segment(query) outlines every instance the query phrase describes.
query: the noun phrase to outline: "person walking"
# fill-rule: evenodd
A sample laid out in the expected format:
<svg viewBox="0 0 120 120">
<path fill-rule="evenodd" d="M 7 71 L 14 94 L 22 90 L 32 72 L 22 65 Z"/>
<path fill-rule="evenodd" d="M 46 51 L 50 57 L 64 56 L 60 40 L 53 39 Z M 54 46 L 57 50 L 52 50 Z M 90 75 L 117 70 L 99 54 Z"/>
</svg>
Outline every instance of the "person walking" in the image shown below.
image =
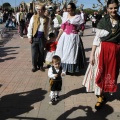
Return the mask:
<svg viewBox="0 0 120 120">
<path fill-rule="evenodd" d="M 80 10 L 80 14 L 83 21 L 83 23 L 81 25 L 80 36 L 83 36 L 84 35 L 85 25 L 86 21 L 85 14 L 83 10 L 84 9 Z"/>
<path fill-rule="evenodd" d="M 44 15 L 45 9 L 45 5 L 41 3 L 37 3 L 35 7 L 37 11 L 37 14 L 33 15 L 30 20 L 30 22 L 28 28 L 28 34 L 27 34 L 29 42 L 31 43 L 32 57 L 32 66 L 33 64 L 32 72 L 33 72 L 37 71 L 37 67 L 42 71 L 44 71 L 43 65 L 44 61 L 44 52 L 45 42 L 47 38 L 48 32 L 48 28 L 49 18 Z"/>
<path fill-rule="evenodd" d="M 104 93 L 106 92 L 110 92 L 108 93 L 112 94 L 117 91 L 117 81 L 119 73 L 120 65 L 120 16 L 116 13 L 118 12 L 119 4 L 118 0 L 108 0 L 107 3 L 107 10 L 108 14 L 103 17 L 99 22 L 97 26 L 96 33 L 96 35 L 93 42 L 93 45 L 90 57 L 90 63 L 86 72 L 83 82 L 83 84 L 86 88 L 87 92 L 92 92 L 94 91 L 98 98 L 98 100 L 96 104 L 95 103 L 95 107 L 98 111 L 102 106 L 103 101 L 104 103 L 105 98 Z"/>
<path fill-rule="evenodd" d="M 54 102 L 59 100 L 60 97 L 59 94 L 61 90 L 62 86 L 62 77 L 66 75 L 65 74 L 63 71 L 61 65 L 60 67 L 61 61 L 61 60 L 59 56 L 56 55 L 52 57 L 52 66 L 49 68 L 48 73 L 48 77 L 51 79 L 49 80 L 50 86 L 50 95 L 49 95 L 51 99 L 50 100 L 49 104 L 54 104 Z"/>
<path fill-rule="evenodd" d="M 53 24 L 54 22 L 53 27 L 54 25 L 55 35 L 57 36 L 59 32 L 60 26 L 61 28 L 62 20 L 61 11 L 58 7 L 56 10 L 55 18 L 53 20 Z"/>
<path fill-rule="evenodd" d="M 23 38 L 23 32 L 25 28 L 25 21 L 26 19 L 25 14 L 22 7 L 20 9 L 20 13 L 17 15 L 18 19 L 17 17 L 18 22 L 17 20 L 19 26 L 20 32 L 20 36 L 22 40 Z"/>
<path fill-rule="evenodd" d="M 34 13 L 33 12 L 31 8 L 27 14 L 26 19 L 29 25 L 30 20 Z"/>
<path fill-rule="evenodd" d="M 53 25 L 54 27 L 53 18 L 50 16 L 52 15 L 48 9 L 46 9 L 44 15 L 48 17 L 49 19 L 49 32 L 47 33 L 51 34 L 49 33 L 54 33 L 54 29 Z M 48 38 L 49 40 L 49 37 Z"/>
<path fill-rule="evenodd" d="M 63 68 L 64 71 L 67 72 L 72 73 L 79 72 L 81 68 L 84 68 L 85 62 L 85 55 L 82 41 L 78 33 L 80 29 L 80 26 L 82 23 L 83 22 L 81 16 L 79 15 L 75 15 L 75 13 L 76 7 L 74 3 L 69 3 L 67 7 L 67 12 L 68 13 L 64 14 L 62 23 L 59 34 L 58 35 L 56 39 L 58 42 L 58 43 L 55 55 L 56 55 L 60 56 L 61 60 L 61 64 Z"/>
</svg>

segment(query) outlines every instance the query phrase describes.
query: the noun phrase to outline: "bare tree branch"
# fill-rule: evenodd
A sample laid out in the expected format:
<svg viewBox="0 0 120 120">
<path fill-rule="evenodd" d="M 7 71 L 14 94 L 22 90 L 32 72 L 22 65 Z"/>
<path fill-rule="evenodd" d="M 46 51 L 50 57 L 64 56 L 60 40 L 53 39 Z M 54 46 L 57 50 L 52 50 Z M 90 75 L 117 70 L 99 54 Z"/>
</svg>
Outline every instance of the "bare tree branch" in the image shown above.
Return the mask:
<svg viewBox="0 0 120 120">
<path fill-rule="evenodd" d="M 104 4 L 100 1 L 102 0 L 98 0 L 98 2 L 102 5 Z"/>
</svg>

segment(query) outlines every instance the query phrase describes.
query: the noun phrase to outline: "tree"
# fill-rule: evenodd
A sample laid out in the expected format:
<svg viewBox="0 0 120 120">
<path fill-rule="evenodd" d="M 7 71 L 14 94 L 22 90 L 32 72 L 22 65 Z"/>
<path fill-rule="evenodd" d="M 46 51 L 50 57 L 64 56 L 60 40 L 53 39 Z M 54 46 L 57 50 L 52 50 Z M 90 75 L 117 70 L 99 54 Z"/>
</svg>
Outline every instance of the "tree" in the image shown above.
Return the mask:
<svg viewBox="0 0 120 120">
<path fill-rule="evenodd" d="M 93 4 L 93 8 L 97 8 L 100 10 L 104 10 L 104 9 L 106 6 L 108 0 L 104 0 L 103 4 L 101 1 L 102 0 L 97 0 L 99 4 L 95 5 L 96 4 Z M 120 3 L 120 0 L 118 0 L 119 1 Z M 98 7 L 99 7 L 100 8 L 98 8 Z"/>
<path fill-rule="evenodd" d="M 2 7 L 4 8 L 2 9 L 10 9 L 11 7 L 10 3 L 6 3 L 8 2 L 4 3 L 3 3 Z"/>
<path fill-rule="evenodd" d="M 84 9 L 84 12 L 88 15 L 92 14 L 96 11 L 98 11 L 90 8 L 86 8 L 88 9 Z"/>
</svg>

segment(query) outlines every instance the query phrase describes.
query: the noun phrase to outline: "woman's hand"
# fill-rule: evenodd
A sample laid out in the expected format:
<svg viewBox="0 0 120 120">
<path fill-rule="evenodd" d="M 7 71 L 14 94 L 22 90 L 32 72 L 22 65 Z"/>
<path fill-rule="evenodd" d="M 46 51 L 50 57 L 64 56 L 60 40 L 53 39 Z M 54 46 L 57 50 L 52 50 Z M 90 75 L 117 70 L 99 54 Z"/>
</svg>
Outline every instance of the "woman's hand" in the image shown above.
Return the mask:
<svg viewBox="0 0 120 120">
<path fill-rule="evenodd" d="M 58 37 L 57 35 L 56 41 L 59 41 L 59 39 L 61 36 L 63 32 L 63 30 L 61 28 L 59 31 Z"/>
<path fill-rule="evenodd" d="M 57 41 L 60 39 L 57 37 L 56 40 Z"/>
<path fill-rule="evenodd" d="M 92 51 L 91 52 L 89 61 L 91 65 L 94 65 L 95 63 L 95 55 L 96 47 L 98 46 L 94 45 L 93 44 Z"/>
<path fill-rule="evenodd" d="M 94 65 L 95 63 L 95 56 L 92 54 L 91 53 L 89 61 L 91 65 Z"/>
</svg>

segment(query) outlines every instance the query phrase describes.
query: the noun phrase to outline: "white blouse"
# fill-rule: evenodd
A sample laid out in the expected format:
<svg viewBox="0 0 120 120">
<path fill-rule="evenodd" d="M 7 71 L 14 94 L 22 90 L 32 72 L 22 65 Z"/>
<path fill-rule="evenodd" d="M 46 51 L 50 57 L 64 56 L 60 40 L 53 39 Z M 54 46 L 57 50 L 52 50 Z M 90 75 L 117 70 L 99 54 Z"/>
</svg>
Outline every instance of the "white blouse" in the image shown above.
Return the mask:
<svg viewBox="0 0 120 120">
<path fill-rule="evenodd" d="M 68 21 L 72 24 L 76 25 L 80 25 L 84 22 L 81 16 L 82 15 L 75 15 L 73 18 L 69 19 L 68 18 L 68 14 L 69 13 L 65 12 L 62 18 L 62 24 L 66 22 L 67 21 Z"/>
<path fill-rule="evenodd" d="M 93 41 L 93 45 L 99 46 L 100 42 L 101 42 L 100 37 L 104 37 L 108 35 L 110 33 L 108 31 L 101 29 L 96 29 L 96 33 L 95 37 Z"/>
</svg>

